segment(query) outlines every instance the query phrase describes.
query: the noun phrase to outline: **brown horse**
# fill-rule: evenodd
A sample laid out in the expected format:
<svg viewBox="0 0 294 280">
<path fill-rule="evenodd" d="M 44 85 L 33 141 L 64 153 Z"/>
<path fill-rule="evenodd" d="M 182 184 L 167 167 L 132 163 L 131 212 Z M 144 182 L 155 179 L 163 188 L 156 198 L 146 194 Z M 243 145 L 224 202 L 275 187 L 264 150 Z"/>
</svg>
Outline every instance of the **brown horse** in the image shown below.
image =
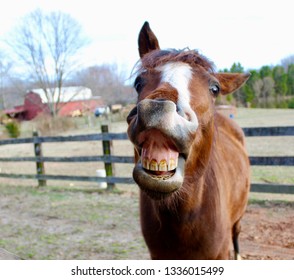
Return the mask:
<svg viewBox="0 0 294 280">
<path fill-rule="evenodd" d="M 230 247 L 232 239 L 235 253 L 235 258 L 239 258 L 238 237 L 240 230 L 240 221 L 245 211 L 250 183 L 250 169 L 248 157 L 244 145 L 244 134 L 234 121 L 221 115 L 216 111 L 214 102 L 218 94 L 228 94 L 239 88 L 248 78 L 248 74 L 215 73 L 211 62 L 194 50 L 161 50 L 156 37 L 146 21 L 141 30 L 138 41 L 141 60 L 134 86 L 138 94 L 137 106 L 131 111 L 127 119 L 129 125 L 128 134 L 135 148 L 136 164 L 132 176 L 140 188 L 140 207 L 142 231 L 152 259 L 230 259 Z"/>
</svg>

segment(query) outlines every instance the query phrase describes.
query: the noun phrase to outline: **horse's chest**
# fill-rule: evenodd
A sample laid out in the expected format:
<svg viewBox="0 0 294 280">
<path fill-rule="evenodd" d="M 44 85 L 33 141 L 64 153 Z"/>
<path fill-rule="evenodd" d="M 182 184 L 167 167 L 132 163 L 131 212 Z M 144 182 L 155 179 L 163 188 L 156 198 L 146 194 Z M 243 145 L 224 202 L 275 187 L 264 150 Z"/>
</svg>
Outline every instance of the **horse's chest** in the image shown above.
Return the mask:
<svg viewBox="0 0 294 280">
<path fill-rule="evenodd" d="M 215 240 L 221 241 L 215 233 L 217 232 L 205 232 L 201 227 L 182 225 L 173 225 L 172 227 L 170 226 L 161 229 L 156 236 L 156 239 L 154 235 L 152 244 L 148 244 L 148 240 L 146 240 L 152 256 L 159 259 L 204 259 L 215 258 L 216 254 L 219 250 L 219 244 L 215 244 Z M 154 239 L 156 241 L 154 244 Z"/>
<path fill-rule="evenodd" d="M 200 258 L 206 255 L 213 255 L 219 245 L 215 244 L 215 240 L 221 241 L 223 236 L 225 235 L 223 228 L 218 226 L 215 222 L 209 222 L 203 217 L 195 215 L 187 215 L 179 219 L 163 219 L 157 230 L 153 232 L 152 236 L 150 235 L 145 238 L 152 255 L 157 256 L 154 258 L 166 258 L 195 259 Z"/>
</svg>

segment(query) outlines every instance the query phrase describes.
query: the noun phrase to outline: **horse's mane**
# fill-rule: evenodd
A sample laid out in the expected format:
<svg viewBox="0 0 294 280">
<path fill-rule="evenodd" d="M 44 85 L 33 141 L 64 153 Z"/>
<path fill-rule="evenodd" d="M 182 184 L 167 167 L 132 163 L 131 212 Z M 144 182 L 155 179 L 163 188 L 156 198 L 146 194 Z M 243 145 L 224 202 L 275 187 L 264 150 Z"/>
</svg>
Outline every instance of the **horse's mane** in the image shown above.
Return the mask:
<svg viewBox="0 0 294 280">
<path fill-rule="evenodd" d="M 197 67 L 199 66 L 203 68 L 207 71 L 213 73 L 214 71 L 214 64 L 210 61 L 204 56 L 200 54 L 195 50 L 185 49 L 181 50 L 171 49 L 166 50 L 154 50 L 149 53 L 144 55 L 140 62 L 139 72 L 153 69 L 159 66 L 169 62 L 182 62 L 187 63 L 193 67 Z"/>
</svg>

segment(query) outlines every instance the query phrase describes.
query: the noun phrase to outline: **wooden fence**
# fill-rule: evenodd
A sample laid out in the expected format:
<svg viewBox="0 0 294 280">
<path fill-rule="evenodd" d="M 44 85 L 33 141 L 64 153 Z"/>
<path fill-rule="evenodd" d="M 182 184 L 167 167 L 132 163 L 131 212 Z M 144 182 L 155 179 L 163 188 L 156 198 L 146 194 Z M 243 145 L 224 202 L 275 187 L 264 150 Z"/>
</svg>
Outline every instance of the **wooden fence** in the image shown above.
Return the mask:
<svg viewBox="0 0 294 280">
<path fill-rule="evenodd" d="M 95 182 L 100 183 L 105 181 L 108 185 L 108 189 L 112 189 L 115 184 L 123 183 L 124 184 L 135 184 L 132 178 L 114 176 L 112 166 L 113 163 L 119 163 L 134 164 L 134 158 L 130 156 L 115 156 L 111 155 L 111 141 L 116 140 L 128 140 L 127 133 L 108 133 L 108 127 L 104 125 L 101 128 L 102 133 L 98 134 L 67 136 L 43 137 L 39 137 L 35 132 L 32 138 L 9 139 L 1 140 L 0 145 L 30 143 L 34 145 L 35 157 L 9 157 L 11 158 L 0 157 L 0 162 L 36 162 L 36 166 L 37 174 L 14 174 L 0 173 L 0 177 L 19 179 L 37 179 L 40 186 L 45 186 L 47 180 L 59 180 L 80 181 Z M 42 155 L 42 143 L 63 142 L 73 142 L 76 141 L 102 141 L 103 147 L 103 155 L 97 156 L 51 157 L 46 157 Z M 106 173 L 106 177 L 86 176 L 49 175 L 45 173 L 44 163 L 47 162 L 97 162 L 104 162 Z M 247 137 L 265 136 L 294 136 L 294 126 L 289 127 L 269 127 L 243 128 L 244 132 Z M 276 156 L 274 157 L 252 156 L 250 158 L 251 165 L 274 166 L 294 166 L 294 156 Z M 258 192 L 281 193 L 294 194 L 294 186 L 290 185 L 285 185 L 254 183 L 251 186 L 251 192 Z"/>
</svg>

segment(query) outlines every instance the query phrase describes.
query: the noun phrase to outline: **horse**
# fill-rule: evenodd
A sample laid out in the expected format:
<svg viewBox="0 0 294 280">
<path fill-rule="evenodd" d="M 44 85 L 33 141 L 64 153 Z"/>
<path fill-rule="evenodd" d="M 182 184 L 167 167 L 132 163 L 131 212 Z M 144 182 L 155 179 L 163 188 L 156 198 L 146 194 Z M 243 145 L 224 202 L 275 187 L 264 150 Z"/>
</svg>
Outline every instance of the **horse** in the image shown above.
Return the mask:
<svg viewBox="0 0 294 280">
<path fill-rule="evenodd" d="M 218 95 L 225 95 L 233 92 L 242 86 L 250 76 L 245 73 L 219 73 L 214 70 L 214 64 L 196 50 L 184 49 L 160 49 L 158 40 L 146 21 L 139 33 L 138 42 L 140 59 L 136 68 L 134 87 L 138 95 L 136 106 L 132 109 L 127 117 L 128 128 L 127 134 L 135 149 L 135 166 L 133 170 L 133 177 L 140 190 L 140 212 L 141 230 L 149 251 L 151 259 L 232 259 L 230 252 L 234 249 L 236 259 L 240 259 L 238 237 L 241 230 L 240 221 L 246 209 L 250 184 L 250 166 L 245 144 L 243 131 L 234 121 L 219 113 L 215 107 L 215 101 Z"/>
</svg>

